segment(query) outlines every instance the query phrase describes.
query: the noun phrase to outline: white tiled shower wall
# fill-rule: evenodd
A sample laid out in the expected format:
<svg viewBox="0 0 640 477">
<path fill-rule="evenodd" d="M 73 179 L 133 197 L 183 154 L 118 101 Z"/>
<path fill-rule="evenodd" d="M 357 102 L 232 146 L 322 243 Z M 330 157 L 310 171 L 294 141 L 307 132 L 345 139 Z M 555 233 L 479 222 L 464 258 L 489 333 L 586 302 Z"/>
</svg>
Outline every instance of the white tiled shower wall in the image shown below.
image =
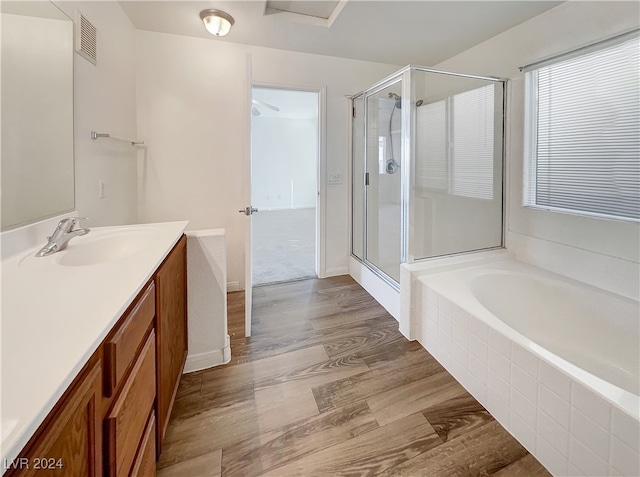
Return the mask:
<svg viewBox="0 0 640 477">
<path fill-rule="evenodd" d="M 640 429 L 638 420 L 621 411 L 544 360 L 517 344 L 438 294 L 427 286 L 414 279 L 412 299 L 403 301 L 403 305 L 413 301 L 415 316 L 422 317 L 413 336 L 515 437 L 555 476 L 640 476 Z"/>
</svg>

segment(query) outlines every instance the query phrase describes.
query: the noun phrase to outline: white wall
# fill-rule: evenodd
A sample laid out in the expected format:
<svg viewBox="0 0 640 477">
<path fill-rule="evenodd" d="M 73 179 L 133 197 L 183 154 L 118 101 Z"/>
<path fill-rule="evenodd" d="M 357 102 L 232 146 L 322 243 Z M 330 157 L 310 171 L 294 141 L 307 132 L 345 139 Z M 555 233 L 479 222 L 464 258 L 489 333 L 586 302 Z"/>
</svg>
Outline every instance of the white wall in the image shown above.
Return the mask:
<svg viewBox="0 0 640 477">
<path fill-rule="evenodd" d="M 637 27 L 640 19 L 640 4 L 636 2 L 567 2 L 509 30 L 436 66 L 440 69 L 509 78 L 507 130 L 507 227 L 506 242 L 507 248 L 514 250 L 519 258 L 564 275 L 637 299 L 640 285 L 638 264 L 639 260 L 640 226 L 634 223 L 539 210 L 522 207 L 524 118 L 524 75 L 519 72 L 518 67 L 551 56 L 571 50 Z"/>
<path fill-rule="evenodd" d="M 246 217 L 237 212 L 243 206 L 243 160 L 246 117 L 245 102 L 246 54 L 251 54 L 253 81 L 258 84 L 326 88 L 326 173 L 342 173 L 342 185 L 327 185 L 326 201 L 326 273 L 347 273 L 349 251 L 348 220 L 348 103 L 344 96 L 358 91 L 396 70 L 397 66 L 248 46 L 225 42 L 144 31 L 137 31 L 137 90 L 139 134 L 148 142 L 146 169 L 142 179 L 140 207 L 141 221 L 190 220 L 189 229 L 225 228 L 227 232 L 228 258 L 228 281 L 242 284 L 244 280 L 244 225 Z"/>
<path fill-rule="evenodd" d="M 252 117 L 252 205 L 260 209 L 270 210 L 275 209 L 310 208 L 316 207 L 317 177 L 316 169 L 318 154 L 318 139 L 317 118 L 280 118 L 264 116 Z"/>
<path fill-rule="evenodd" d="M 135 29 L 117 2 L 77 2 L 55 1 L 56 5 L 74 20 L 76 8 L 98 29 L 98 59 L 97 67 L 78 55 L 74 54 L 74 65 L 76 205 L 79 215 L 90 217 L 89 226 L 130 224 L 137 222 L 137 150 L 126 143 L 107 139 L 91 140 L 90 130 L 126 137 L 136 138 L 136 119 L 135 36 Z M 98 199 L 98 185 L 100 180 L 105 180 L 106 198 Z"/>
</svg>

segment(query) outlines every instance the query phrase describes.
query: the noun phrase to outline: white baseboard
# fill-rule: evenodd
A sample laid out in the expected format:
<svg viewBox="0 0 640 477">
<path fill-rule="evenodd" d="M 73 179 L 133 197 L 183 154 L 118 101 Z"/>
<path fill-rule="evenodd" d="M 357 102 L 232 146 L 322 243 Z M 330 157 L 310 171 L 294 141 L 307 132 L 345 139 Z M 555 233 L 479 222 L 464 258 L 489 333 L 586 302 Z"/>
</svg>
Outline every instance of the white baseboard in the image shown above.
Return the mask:
<svg viewBox="0 0 640 477">
<path fill-rule="evenodd" d="M 349 267 L 347 266 L 343 266 L 341 267 L 337 267 L 327 268 L 325 271 L 325 277 L 330 277 L 344 275 L 348 275 L 349 273 Z"/>
<path fill-rule="evenodd" d="M 195 355 L 188 355 L 186 361 L 183 373 L 184 374 L 202 370 L 228 363 L 231 358 L 230 338 L 227 334 L 225 348 Z"/>
<path fill-rule="evenodd" d="M 227 282 L 227 292 L 232 292 L 239 291 L 241 290 L 240 285 L 241 284 L 237 281 L 232 281 L 234 282 Z"/>
<path fill-rule="evenodd" d="M 221 351 L 223 351 L 223 363 L 225 364 L 230 362 L 231 358 L 231 354 L 230 337 L 228 334 L 226 337 L 226 343 L 225 348 Z"/>
</svg>

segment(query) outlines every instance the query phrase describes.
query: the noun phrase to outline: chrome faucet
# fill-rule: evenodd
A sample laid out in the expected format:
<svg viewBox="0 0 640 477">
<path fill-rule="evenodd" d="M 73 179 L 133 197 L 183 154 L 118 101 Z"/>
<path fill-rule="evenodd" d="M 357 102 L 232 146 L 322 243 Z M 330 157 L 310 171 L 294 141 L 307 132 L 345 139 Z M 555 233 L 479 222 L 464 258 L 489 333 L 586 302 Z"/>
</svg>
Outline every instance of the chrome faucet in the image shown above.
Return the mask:
<svg viewBox="0 0 640 477">
<path fill-rule="evenodd" d="M 77 217 L 62 219 L 58 224 L 53 234 L 49 237 L 47 237 L 48 242 L 41 250 L 36 253 L 36 257 L 44 257 L 64 249 L 72 238 L 88 234 L 91 230 L 87 228 L 74 229 L 80 220 L 87 220 L 87 218 Z"/>
</svg>

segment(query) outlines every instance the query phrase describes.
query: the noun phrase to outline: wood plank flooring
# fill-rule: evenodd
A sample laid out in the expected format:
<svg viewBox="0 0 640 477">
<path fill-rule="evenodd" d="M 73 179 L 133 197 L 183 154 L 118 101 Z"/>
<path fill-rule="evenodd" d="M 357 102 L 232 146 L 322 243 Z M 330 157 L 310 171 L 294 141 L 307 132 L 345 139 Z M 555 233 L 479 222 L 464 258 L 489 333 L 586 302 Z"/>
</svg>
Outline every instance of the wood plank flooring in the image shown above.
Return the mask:
<svg viewBox="0 0 640 477">
<path fill-rule="evenodd" d="M 254 314 L 251 338 L 244 338 L 244 306 L 242 293 L 228 294 L 229 330 L 233 356 L 230 364 L 183 376 L 157 469 L 159 477 L 262 476 L 361 476 L 384 475 L 442 477 L 490 476 L 547 476 L 551 475 L 459 384 L 416 342 L 408 342 L 398 331 L 397 322 L 349 276 L 268 285 L 254 289 Z"/>
</svg>

